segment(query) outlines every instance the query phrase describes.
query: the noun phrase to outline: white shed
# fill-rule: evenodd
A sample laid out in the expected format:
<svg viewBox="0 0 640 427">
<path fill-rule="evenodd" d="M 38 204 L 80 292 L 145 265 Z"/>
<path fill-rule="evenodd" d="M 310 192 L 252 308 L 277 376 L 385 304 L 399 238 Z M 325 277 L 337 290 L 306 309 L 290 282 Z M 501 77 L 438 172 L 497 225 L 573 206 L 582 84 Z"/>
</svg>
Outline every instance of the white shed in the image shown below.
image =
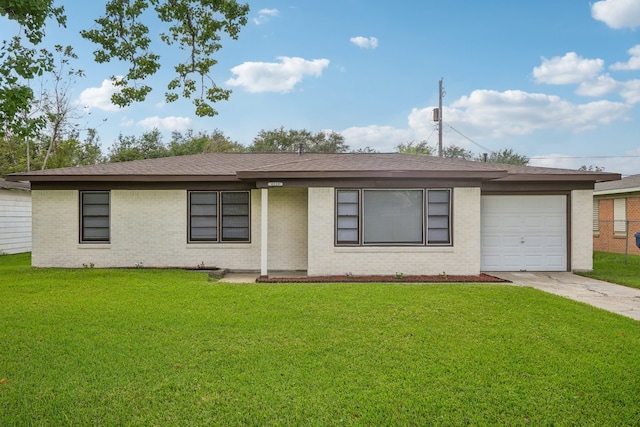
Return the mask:
<svg viewBox="0 0 640 427">
<path fill-rule="evenodd" d="M 32 212 L 32 204 L 30 187 L 29 183 L 19 182 L 11 182 L 0 179 L 0 254 L 11 254 L 27 252 L 31 252 L 32 238 L 32 226 L 31 222 Z"/>
</svg>

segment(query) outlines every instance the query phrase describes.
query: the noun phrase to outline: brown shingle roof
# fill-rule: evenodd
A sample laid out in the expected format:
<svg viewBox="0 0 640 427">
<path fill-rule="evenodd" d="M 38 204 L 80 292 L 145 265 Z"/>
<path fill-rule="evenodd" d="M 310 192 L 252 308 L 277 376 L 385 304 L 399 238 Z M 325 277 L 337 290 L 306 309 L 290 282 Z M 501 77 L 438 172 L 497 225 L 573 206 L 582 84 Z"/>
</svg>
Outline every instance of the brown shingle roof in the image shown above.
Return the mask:
<svg viewBox="0 0 640 427">
<path fill-rule="evenodd" d="M 599 192 L 602 191 L 614 191 L 618 192 L 631 191 L 640 191 L 640 174 L 625 177 L 620 180 L 616 181 L 597 183 L 595 186 L 595 191 Z"/>
<path fill-rule="evenodd" d="M 7 181 L 3 179 L 0 179 L 0 189 L 18 190 L 23 191 L 30 191 L 30 184 L 27 182 L 13 182 Z"/>
<path fill-rule="evenodd" d="M 603 181 L 621 178 L 618 174 L 487 163 L 417 155 L 393 153 L 348 153 L 344 154 L 296 153 L 206 153 L 194 155 L 56 169 L 9 175 L 7 178 L 13 181 L 209 181 L 299 178 L 311 179 L 356 177 L 361 178 L 405 177 L 414 178 L 463 178 L 513 180 L 556 180 Z"/>
</svg>

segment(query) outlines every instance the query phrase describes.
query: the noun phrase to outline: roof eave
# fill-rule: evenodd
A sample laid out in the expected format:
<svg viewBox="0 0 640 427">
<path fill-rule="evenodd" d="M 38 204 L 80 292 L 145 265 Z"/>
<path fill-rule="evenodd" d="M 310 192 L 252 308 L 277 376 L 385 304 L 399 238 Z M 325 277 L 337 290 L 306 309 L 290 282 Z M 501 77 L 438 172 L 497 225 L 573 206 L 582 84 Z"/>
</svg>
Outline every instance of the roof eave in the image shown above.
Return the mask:
<svg viewBox="0 0 640 427">
<path fill-rule="evenodd" d="M 640 187 L 630 187 L 626 188 L 615 189 L 605 190 L 594 190 L 594 196 L 612 195 L 617 194 L 639 193 L 640 191 Z"/>
</svg>

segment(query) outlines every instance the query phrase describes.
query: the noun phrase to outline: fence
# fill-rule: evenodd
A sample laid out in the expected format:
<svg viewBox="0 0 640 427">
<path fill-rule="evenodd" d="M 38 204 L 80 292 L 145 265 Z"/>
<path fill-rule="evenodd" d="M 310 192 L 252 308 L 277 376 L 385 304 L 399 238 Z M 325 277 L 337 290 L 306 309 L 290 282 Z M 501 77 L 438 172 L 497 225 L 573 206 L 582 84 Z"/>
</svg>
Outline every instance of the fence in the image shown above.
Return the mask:
<svg viewBox="0 0 640 427">
<path fill-rule="evenodd" d="M 594 221 L 593 240 L 593 248 L 595 251 L 625 254 L 625 263 L 628 255 L 640 255 L 640 249 L 636 244 L 636 239 L 635 234 L 640 232 L 640 220 L 600 220 Z"/>
</svg>

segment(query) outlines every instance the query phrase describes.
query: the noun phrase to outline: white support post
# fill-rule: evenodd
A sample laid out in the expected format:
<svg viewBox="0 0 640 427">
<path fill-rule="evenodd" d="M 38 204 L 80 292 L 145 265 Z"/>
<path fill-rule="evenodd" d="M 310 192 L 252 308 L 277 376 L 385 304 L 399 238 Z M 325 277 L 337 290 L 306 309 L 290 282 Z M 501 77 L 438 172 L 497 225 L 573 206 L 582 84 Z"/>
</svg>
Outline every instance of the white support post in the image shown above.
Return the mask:
<svg viewBox="0 0 640 427">
<path fill-rule="evenodd" d="M 260 255 L 261 263 L 261 276 L 268 276 L 268 189 L 264 187 L 261 191 L 261 257 Z"/>
</svg>

